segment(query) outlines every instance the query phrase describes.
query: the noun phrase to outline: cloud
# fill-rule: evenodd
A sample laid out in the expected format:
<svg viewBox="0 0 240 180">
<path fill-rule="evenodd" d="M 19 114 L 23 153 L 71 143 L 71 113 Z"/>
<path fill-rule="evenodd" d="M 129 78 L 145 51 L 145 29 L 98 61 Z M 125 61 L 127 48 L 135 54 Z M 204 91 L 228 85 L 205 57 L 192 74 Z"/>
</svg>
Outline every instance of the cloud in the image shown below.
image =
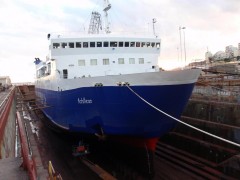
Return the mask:
<svg viewBox="0 0 240 180">
<path fill-rule="evenodd" d="M 188 60 L 203 58 L 207 47 L 214 53 L 220 50 L 224 50 L 226 46 L 231 44 L 236 46 L 239 41 L 240 23 L 239 13 L 240 9 L 240 4 L 239 0 L 204 0 L 200 1 L 178 0 L 130 0 L 126 1 L 120 0 L 111 0 L 112 8 L 109 13 L 112 31 L 152 32 L 152 19 L 156 17 L 157 21 L 155 27 L 162 40 L 161 59 L 171 62 L 178 59 L 179 50 L 179 26 L 186 26 L 185 35 L 187 55 Z M 21 81 L 25 78 L 29 77 L 34 78 L 34 69 L 31 64 L 36 56 L 44 60 L 48 52 L 48 42 L 46 37 L 48 33 L 54 32 L 81 31 L 88 29 L 91 14 L 92 10 L 102 12 L 102 1 L 98 0 L 83 0 L 79 1 L 73 0 L 44 0 L 40 1 L 32 0 L 2 0 L 0 8 L 0 75 L 10 72 L 13 76 L 13 81 L 17 81 L 21 77 Z M 30 70 L 24 72 L 16 67 L 26 68 Z M 11 70 L 6 71 L 7 67 Z"/>
</svg>

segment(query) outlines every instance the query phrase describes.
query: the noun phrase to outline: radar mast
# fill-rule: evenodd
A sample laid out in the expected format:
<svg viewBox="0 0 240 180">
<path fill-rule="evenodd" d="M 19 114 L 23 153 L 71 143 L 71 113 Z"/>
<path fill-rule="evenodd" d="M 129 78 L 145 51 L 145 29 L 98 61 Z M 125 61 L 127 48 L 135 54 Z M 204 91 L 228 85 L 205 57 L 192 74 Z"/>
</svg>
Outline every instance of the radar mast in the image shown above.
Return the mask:
<svg viewBox="0 0 240 180">
<path fill-rule="evenodd" d="M 88 34 L 99 34 L 99 29 L 103 30 L 102 29 L 101 15 L 97 12 L 92 12 L 92 14 L 89 27 Z"/>
</svg>

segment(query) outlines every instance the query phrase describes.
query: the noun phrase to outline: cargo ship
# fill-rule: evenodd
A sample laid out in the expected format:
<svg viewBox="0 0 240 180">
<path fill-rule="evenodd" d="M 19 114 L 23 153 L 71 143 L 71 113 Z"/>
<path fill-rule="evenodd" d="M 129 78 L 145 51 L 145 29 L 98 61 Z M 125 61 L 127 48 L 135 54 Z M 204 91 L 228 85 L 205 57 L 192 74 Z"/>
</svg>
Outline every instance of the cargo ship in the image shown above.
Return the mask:
<svg viewBox="0 0 240 180">
<path fill-rule="evenodd" d="M 110 32 L 109 24 L 107 20 L 105 21 L 105 33 L 99 33 L 97 28 L 100 26 L 93 23 L 100 19 L 99 13 L 93 12 L 88 33 L 74 34 L 48 34 L 49 48 L 49 54 L 44 62 L 37 58 L 35 59 L 36 69 L 36 79 L 35 83 L 36 95 L 40 100 L 37 104 L 48 107 L 42 109 L 45 114 L 53 124 L 67 132 L 73 132 L 102 137 L 146 151 L 150 154 L 154 152 L 158 138 L 173 129 L 176 124 L 176 121 L 157 111 L 139 98 L 137 94 L 151 104 L 174 117 L 179 118 L 192 92 L 195 83 L 200 73 L 199 69 L 193 69 L 174 71 L 162 71 L 158 64 L 161 46 L 161 41 L 159 37 L 154 34 L 148 35 L 130 34 L 122 34 Z M 106 20 L 111 6 L 107 0 L 105 0 L 104 14 Z"/>
</svg>

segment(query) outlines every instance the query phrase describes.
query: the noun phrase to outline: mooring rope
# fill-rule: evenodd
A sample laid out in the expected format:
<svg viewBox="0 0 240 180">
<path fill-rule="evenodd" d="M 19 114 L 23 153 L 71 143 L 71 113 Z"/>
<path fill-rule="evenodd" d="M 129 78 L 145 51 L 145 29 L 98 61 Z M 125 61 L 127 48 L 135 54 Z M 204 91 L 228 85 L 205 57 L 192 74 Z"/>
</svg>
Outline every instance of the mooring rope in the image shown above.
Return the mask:
<svg viewBox="0 0 240 180">
<path fill-rule="evenodd" d="M 234 142 L 223 138 L 210 133 L 196 127 L 186 123 L 170 115 L 156 107 L 147 101 L 134 91 L 131 87 L 127 86 L 126 87 L 138 97 L 147 104 L 156 110 L 169 117 L 176 121 L 189 127 L 205 134 L 215 138 L 223 141 L 236 146 L 239 147 L 240 147 L 240 144 Z"/>
</svg>

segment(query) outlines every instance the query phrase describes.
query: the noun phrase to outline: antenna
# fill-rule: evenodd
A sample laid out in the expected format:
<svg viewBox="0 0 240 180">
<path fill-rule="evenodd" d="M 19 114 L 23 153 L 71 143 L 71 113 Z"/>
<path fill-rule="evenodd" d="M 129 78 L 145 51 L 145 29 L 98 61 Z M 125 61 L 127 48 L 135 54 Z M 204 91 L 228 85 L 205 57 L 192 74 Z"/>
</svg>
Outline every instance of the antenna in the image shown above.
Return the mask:
<svg viewBox="0 0 240 180">
<path fill-rule="evenodd" d="M 108 0 L 104 0 L 105 8 L 103 10 L 105 14 L 105 31 L 107 34 L 111 32 L 110 29 L 108 19 L 108 15 L 107 11 L 111 8 L 111 3 L 110 5 Z"/>
<path fill-rule="evenodd" d="M 96 12 L 92 12 L 92 14 L 89 26 L 88 33 L 89 34 L 99 34 L 99 30 L 100 28 L 102 31 L 102 26 L 101 17 L 100 13 Z"/>
<path fill-rule="evenodd" d="M 153 25 L 157 22 L 155 18 L 152 19 L 153 27 L 153 32 L 154 36 L 156 36 L 155 31 L 155 25 Z"/>
</svg>

